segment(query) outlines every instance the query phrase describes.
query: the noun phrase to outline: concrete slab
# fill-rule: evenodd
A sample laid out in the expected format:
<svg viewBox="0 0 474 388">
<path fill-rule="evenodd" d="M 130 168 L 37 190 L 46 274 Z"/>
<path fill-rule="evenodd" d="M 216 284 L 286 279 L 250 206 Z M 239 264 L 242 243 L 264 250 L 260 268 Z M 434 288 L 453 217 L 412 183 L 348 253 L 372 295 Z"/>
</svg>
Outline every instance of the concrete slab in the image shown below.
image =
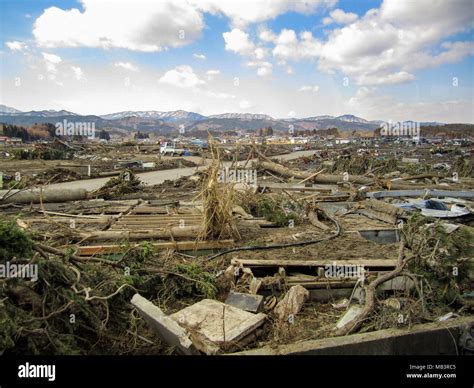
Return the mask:
<svg viewBox="0 0 474 388">
<path fill-rule="evenodd" d="M 354 355 L 457 355 L 461 350 L 458 344 L 465 327 L 472 327 L 474 323 L 474 316 L 473 315 L 445 321 L 416 325 L 409 328 L 389 329 L 337 337 L 305 341 L 287 345 L 271 346 L 235 353 L 233 355 L 342 355 L 346 356 Z"/>
<path fill-rule="evenodd" d="M 243 338 L 254 331 L 265 322 L 266 315 L 262 313 L 254 314 L 215 300 L 205 299 L 171 315 L 170 317 L 181 326 L 200 333 L 208 340 L 215 343 L 221 343 L 236 342 Z"/>
</svg>

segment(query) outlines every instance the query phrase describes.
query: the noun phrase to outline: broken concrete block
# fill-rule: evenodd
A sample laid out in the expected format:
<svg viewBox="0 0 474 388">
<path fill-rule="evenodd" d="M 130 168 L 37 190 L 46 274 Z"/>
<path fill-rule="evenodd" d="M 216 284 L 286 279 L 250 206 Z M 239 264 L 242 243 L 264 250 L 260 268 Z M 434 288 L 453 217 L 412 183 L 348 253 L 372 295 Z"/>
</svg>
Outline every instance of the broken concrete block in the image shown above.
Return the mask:
<svg viewBox="0 0 474 388">
<path fill-rule="evenodd" d="M 343 315 L 341 319 L 337 322 L 336 327 L 338 329 L 340 329 L 349 323 L 355 321 L 358 317 L 364 308 L 355 305 L 350 307 L 348 311 Z"/>
<path fill-rule="evenodd" d="M 172 319 L 150 301 L 138 294 L 135 294 L 130 303 L 137 309 L 140 314 L 148 324 L 161 339 L 171 345 L 176 346 L 177 350 L 186 355 L 196 355 L 200 352 L 195 348 L 186 331 Z"/>
<path fill-rule="evenodd" d="M 254 295 L 230 291 L 227 298 L 225 302 L 227 304 L 241 309 L 249 312 L 256 313 L 262 311 L 263 307 L 264 297 L 260 295 Z"/>
<path fill-rule="evenodd" d="M 254 314 L 215 300 L 205 299 L 173 314 L 170 317 L 181 326 L 185 328 L 190 332 L 195 332 L 199 333 L 208 341 L 218 344 L 222 344 L 240 341 L 253 332 L 264 323 L 266 315 L 262 313 Z"/>
<path fill-rule="evenodd" d="M 274 310 L 277 316 L 281 320 L 287 320 L 291 317 L 297 315 L 301 310 L 305 301 L 309 298 L 309 291 L 300 285 L 296 285 L 291 287 L 290 289 L 281 301 L 277 305 Z"/>
</svg>

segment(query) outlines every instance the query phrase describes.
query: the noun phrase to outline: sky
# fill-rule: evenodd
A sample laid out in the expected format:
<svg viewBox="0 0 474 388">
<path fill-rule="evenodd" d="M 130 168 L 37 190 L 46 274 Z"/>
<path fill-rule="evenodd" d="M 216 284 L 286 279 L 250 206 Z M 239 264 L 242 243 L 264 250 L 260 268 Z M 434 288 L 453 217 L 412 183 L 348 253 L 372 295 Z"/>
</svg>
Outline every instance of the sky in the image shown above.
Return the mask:
<svg viewBox="0 0 474 388">
<path fill-rule="evenodd" d="M 304 0 L 66 0 L 0 0 L 0 103 L 21 110 L 63 109 L 81 114 L 104 114 L 127 110 L 142 111 L 151 110 L 168 111 L 181 109 L 207 115 L 229 112 L 264 113 L 276 118 L 298 118 L 326 115 L 352 114 L 370 120 L 405 120 L 474 123 L 474 0 Z"/>
</svg>

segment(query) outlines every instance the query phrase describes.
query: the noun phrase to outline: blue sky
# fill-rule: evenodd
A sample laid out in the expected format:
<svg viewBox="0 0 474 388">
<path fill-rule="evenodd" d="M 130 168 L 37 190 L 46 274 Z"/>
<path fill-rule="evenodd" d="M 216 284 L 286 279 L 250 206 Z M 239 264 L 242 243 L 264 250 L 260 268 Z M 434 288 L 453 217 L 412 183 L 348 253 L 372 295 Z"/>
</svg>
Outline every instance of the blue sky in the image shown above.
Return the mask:
<svg viewBox="0 0 474 388">
<path fill-rule="evenodd" d="M 112 2 L 104 0 L 56 1 L 3 0 L 1 4 L 0 57 L 1 85 L 0 103 L 23 110 L 42 109 L 65 109 L 84 114 L 101 114 L 124 110 L 191 110 L 204 114 L 231 112 L 265 113 L 280 118 L 351 113 L 368 119 L 473 122 L 474 43 L 473 34 L 474 4 L 471 0 L 433 1 L 392 0 L 366 1 L 309 0 L 305 2 L 282 0 L 265 1 L 171 0 L 153 1 L 149 0 Z"/>
</svg>

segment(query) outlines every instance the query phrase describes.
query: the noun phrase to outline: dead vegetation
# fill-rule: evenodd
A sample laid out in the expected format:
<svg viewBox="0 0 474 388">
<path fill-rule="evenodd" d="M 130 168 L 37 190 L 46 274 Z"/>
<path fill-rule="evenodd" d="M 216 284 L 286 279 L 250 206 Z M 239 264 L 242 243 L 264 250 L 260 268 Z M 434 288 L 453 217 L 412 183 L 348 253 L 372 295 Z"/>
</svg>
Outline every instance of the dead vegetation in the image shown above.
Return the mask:
<svg viewBox="0 0 474 388">
<path fill-rule="evenodd" d="M 212 164 L 208 169 L 202 184 L 202 189 L 198 197 L 201 200 L 203 208 L 203 231 L 199 238 L 203 240 L 208 239 L 240 238 L 239 233 L 235 226 L 232 214 L 235 192 L 232 184 L 223 183 L 219 181 L 220 171 L 222 168 L 219 150 L 210 140 L 210 149 L 212 157 Z"/>
</svg>

